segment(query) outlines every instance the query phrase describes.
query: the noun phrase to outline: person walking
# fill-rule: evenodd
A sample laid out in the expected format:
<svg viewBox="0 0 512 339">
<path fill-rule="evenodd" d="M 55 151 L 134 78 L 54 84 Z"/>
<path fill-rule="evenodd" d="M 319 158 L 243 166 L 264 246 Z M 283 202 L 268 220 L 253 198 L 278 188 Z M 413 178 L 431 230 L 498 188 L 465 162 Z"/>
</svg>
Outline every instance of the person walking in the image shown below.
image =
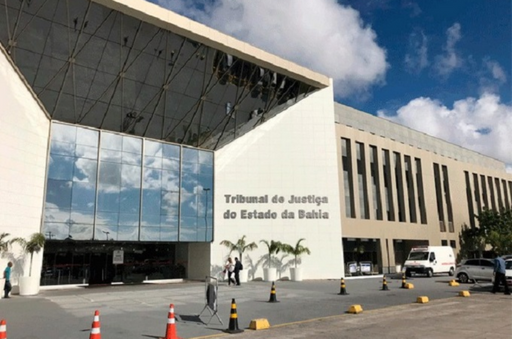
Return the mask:
<svg viewBox="0 0 512 339">
<path fill-rule="evenodd" d="M 508 287 L 506 279 L 506 273 L 505 262 L 503 258 L 496 254 L 496 256 L 494 260 L 494 282 L 492 290 L 493 295 L 494 294 L 498 291 L 499 291 L 499 287 L 500 283 L 503 283 L 505 290 L 505 295 L 511 295 L 511 293 Z"/>
<path fill-rule="evenodd" d="M 236 281 L 234 277 L 234 272 L 235 266 L 231 257 L 229 257 L 224 269 L 227 274 L 228 278 L 228 285 L 231 285 L 232 282 L 234 286 L 236 283 Z"/>
<path fill-rule="evenodd" d="M 240 283 L 240 279 L 239 274 L 240 272 L 243 268 L 243 266 L 239 259 L 236 256 L 235 259 L 234 272 L 234 276 L 236 283 L 237 287 L 238 286 L 242 285 Z"/>
<path fill-rule="evenodd" d="M 10 290 L 11 292 L 12 286 L 10 280 L 11 273 L 11 269 L 13 265 L 13 263 L 12 262 L 8 262 L 7 266 L 4 271 L 3 278 L 5 279 L 4 292 L 4 298 L 10 298 L 9 296 Z"/>
</svg>

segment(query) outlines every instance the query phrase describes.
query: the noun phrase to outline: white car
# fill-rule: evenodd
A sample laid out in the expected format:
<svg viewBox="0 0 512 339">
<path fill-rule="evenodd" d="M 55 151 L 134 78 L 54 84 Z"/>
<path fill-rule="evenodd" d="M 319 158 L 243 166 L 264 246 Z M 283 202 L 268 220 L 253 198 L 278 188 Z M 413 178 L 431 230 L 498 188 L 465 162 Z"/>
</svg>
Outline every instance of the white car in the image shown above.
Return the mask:
<svg viewBox="0 0 512 339">
<path fill-rule="evenodd" d="M 505 272 L 507 284 L 510 287 L 512 287 L 512 259 L 509 259 L 505 261 L 506 274 Z"/>
</svg>

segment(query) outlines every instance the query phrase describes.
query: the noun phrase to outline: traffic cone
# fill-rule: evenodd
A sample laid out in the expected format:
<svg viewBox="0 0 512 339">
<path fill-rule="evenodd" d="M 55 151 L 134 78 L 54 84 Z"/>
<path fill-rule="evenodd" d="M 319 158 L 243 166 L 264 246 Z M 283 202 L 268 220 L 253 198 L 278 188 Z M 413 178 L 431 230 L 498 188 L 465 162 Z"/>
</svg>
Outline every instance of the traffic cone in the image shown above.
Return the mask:
<svg viewBox="0 0 512 339">
<path fill-rule="evenodd" d="M 93 321 L 89 339 L 101 339 L 100 326 L 99 315 L 99 311 L 97 310 L 96 309 Z"/>
<path fill-rule="evenodd" d="M 170 308 L 168 313 L 168 317 L 165 337 L 160 339 L 180 339 L 177 335 L 175 320 L 174 311 L 174 305 L 170 303 Z"/>
<path fill-rule="evenodd" d="M 6 322 L 3 318 L 0 322 L 0 339 L 7 339 Z"/>
<path fill-rule="evenodd" d="M 229 326 L 226 332 L 231 334 L 236 333 L 240 333 L 244 331 L 244 330 L 238 328 L 238 320 L 236 304 L 234 297 L 232 300 L 231 307 L 230 317 Z"/>
<path fill-rule="evenodd" d="M 270 302 L 274 303 L 279 302 L 276 298 L 276 295 L 275 284 L 276 283 L 272 282 L 271 293 L 270 292 L 270 297 L 268 302 Z"/>
<path fill-rule="evenodd" d="M 382 286 L 382 290 L 384 291 L 388 291 L 389 289 L 387 285 L 387 281 L 385 276 L 383 276 Z"/>
<path fill-rule="evenodd" d="M 403 273 L 402 276 L 402 284 L 401 288 L 405 288 L 403 289 L 407 288 L 406 277 L 405 273 Z"/>
<path fill-rule="evenodd" d="M 339 291 L 338 295 L 348 295 L 348 292 L 347 294 L 344 278 L 341 278 L 340 287 L 340 293 Z"/>
</svg>

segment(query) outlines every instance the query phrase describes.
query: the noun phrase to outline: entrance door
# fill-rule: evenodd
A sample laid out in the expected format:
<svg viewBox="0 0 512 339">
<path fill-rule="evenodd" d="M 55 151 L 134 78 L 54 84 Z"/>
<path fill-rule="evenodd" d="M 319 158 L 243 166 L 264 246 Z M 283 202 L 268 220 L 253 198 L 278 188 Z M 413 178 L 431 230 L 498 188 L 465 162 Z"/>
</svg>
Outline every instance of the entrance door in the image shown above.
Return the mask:
<svg viewBox="0 0 512 339">
<path fill-rule="evenodd" d="M 112 256 L 108 254 L 104 253 L 92 253 L 90 259 L 89 285 L 108 284 L 112 283 L 112 278 L 115 273 L 114 268 L 112 262 Z"/>
</svg>

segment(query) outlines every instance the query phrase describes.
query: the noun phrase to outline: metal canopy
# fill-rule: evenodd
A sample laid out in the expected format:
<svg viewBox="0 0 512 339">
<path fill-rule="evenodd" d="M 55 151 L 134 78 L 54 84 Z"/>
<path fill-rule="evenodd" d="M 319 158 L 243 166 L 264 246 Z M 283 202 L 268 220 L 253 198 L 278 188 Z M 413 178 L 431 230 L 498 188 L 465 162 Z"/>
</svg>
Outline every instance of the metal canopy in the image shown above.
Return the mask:
<svg viewBox="0 0 512 339">
<path fill-rule="evenodd" d="M 52 118 L 56 120 L 214 150 L 230 142 L 290 106 L 317 88 L 181 36 L 87 0 L 4 0 L 0 5 L 0 41 L 41 101 Z"/>
</svg>

